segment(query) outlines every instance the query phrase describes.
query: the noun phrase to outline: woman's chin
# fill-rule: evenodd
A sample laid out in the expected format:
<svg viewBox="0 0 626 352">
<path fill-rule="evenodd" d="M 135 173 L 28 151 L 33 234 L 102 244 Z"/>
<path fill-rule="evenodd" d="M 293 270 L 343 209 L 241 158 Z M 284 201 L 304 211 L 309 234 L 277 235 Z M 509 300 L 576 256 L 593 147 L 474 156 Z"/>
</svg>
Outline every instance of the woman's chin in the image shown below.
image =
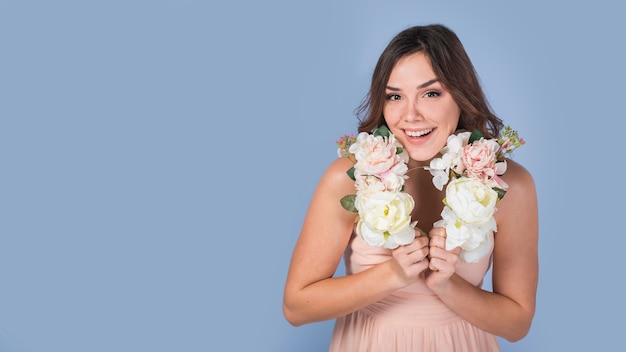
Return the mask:
<svg viewBox="0 0 626 352">
<path fill-rule="evenodd" d="M 428 166 L 433 158 L 435 158 L 438 152 L 434 153 L 422 153 L 424 152 L 416 153 L 411 153 L 409 150 L 409 156 L 410 160 L 409 163 L 410 165 L 419 166 Z"/>
</svg>

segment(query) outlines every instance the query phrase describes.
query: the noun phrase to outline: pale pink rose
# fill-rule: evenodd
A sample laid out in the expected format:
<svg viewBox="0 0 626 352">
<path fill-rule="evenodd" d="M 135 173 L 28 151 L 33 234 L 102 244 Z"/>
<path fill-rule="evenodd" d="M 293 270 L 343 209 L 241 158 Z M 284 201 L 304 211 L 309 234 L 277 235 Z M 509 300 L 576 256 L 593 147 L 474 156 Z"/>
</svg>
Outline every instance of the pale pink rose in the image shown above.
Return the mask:
<svg viewBox="0 0 626 352">
<path fill-rule="evenodd" d="M 484 139 L 480 139 L 464 147 L 461 152 L 461 160 L 464 166 L 464 172 L 467 176 L 479 179 L 485 182 L 492 179 L 497 175 L 501 165 L 496 166 L 497 151 L 499 150 L 500 146 L 496 141 Z"/>
<path fill-rule="evenodd" d="M 404 175 L 404 173 L 399 173 L 395 170 L 403 166 L 405 170 L 407 165 L 403 164 L 396 164 L 392 169 L 379 175 L 380 179 L 384 185 L 386 190 L 393 192 L 397 192 L 401 191 L 405 180 L 409 177 Z"/>
<path fill-rule="evenodd" d="M 496 176 L 489 180 L 487 180 L 486 185 L 487 185 L 492 188 L 499 188 L 503 190 L 507 190 L 508 188 L 508 184 L 499 176 L 504 174 L 506 170 L 507 166 L 506 161 L 502 161 L 500 162 L 496 162 L 495 169 L 496 167 Z"/>
<path fill-rule="evenodd" d="M 362 175 L 357 170 L 355 173 L 355 187 L 358 192 L 373 191 L 371 192 L 385 191 L 386 187 L 385 183 L 379 178 L 375 176 L 369 175 Z"/>
<path fill-rule="evenodd" d="M 379 175 L 391 169 L 394 165 L 398 163 L 398 158 L 396 155 L 396 146 L 395 141 L 388 141 L 380 136 L 374 136 L 363 132 L 358 135 L 355 143 L 350 146 L 349 151 L 354 154 L 357 161 L 355 168 L 365 175 Z"/>
</svg>

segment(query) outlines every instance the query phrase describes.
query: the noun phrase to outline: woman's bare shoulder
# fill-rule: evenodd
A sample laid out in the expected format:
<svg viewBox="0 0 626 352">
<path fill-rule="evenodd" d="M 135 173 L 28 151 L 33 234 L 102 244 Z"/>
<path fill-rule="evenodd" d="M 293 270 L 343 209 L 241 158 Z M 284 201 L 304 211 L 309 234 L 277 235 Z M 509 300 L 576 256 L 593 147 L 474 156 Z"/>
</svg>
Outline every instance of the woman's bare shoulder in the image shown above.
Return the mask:
<svg viewBox="0 0 626 352">
<path fill-rule="evenodd" d="M 505 174 L 502 177 L 509 186 L 510 187 L 526 187 L 530 186 L 534 187 L 534 182 L 533 178 L 531 174 L 524 166 L 517 162 L 507 158 L 507 166 Z"/>
<path fill-rule="evenodd" d="M 498 211 L 495 216 L 509 214 L 513 216 L 520 215 L 520 212 L 530 210 L 535 214 L 537 206 L 537 200 L 535 184 L 534 180 L 530 172 L 518 162 L 508 159 L 506 172 L 501 178 L 506 182 L 508 186 L 506 194 L 498 206 Z"/>
<path fill-rule="evenodd" d="M 325 184 L 334 188 L 345 190 L 350 190 L 354 191 L 354 182 L 348 174 L 348 170 L 354 166 L 354 161 L 346 158 L 337 158 L 329 164 L 322 177 L 320 184 Z"/>
<path fill-rule="evenodd" d="M 318 184 L 312 197 L 307 215 L 307 219 L 312 219 L 315 227 L 319 226 L 319 222 L 334 224 L 332 226 L 343 229 L 345 227 L 347 228 L 353 225 L 355 214 L 344 209 L 341 204 L 341 199 L 347 195 L 356 193 L 354 182 L 349 176 L 347 172 L 354 165 L 351 160 L 344 158 L 339 158 L 330 163 Z M 306 225 L 311 223 L 307 220 Z M 340 223 L 345 225 L 339 226 Z"/>
</svg>

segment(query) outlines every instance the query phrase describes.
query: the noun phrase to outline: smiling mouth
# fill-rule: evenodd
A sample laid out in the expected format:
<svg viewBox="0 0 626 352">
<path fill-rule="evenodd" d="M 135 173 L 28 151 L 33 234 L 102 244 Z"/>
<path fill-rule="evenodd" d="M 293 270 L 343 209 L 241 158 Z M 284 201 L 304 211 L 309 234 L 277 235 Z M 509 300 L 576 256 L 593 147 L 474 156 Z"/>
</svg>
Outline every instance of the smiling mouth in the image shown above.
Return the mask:
<svg viewBox="0 0 626 352">
<path fill-rule="evenodd" d="M 422 130 L 418 131 L 411 131 L 405 130 L 406 135 L 413 138 L 417 138 L 425 136 L 431 133 L 434 129 L 435 128 L 431 128 L 431 129 Z"/>
</svg>

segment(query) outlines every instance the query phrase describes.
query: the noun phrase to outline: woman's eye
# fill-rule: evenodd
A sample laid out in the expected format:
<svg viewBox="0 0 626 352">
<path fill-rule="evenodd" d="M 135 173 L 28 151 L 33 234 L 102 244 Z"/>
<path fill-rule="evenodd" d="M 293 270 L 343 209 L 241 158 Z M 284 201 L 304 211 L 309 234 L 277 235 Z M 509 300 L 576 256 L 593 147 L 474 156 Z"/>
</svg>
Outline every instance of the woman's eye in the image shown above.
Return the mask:
<svg viewBox="0 0 626 352">
<path fill-rule="evenodd" d="M 388 94 L 387 96 L 387 100 L 389 100 L 394 101 L 399 100 L 401 99 L 400 95 L 396 94 Z"/>
<path fill-rule="evenodd" d="M 441 92 L 437 91 L 427 91 L 424 96 L 430 98 L 437 97 L 441 95 Z"/>
</svg>

